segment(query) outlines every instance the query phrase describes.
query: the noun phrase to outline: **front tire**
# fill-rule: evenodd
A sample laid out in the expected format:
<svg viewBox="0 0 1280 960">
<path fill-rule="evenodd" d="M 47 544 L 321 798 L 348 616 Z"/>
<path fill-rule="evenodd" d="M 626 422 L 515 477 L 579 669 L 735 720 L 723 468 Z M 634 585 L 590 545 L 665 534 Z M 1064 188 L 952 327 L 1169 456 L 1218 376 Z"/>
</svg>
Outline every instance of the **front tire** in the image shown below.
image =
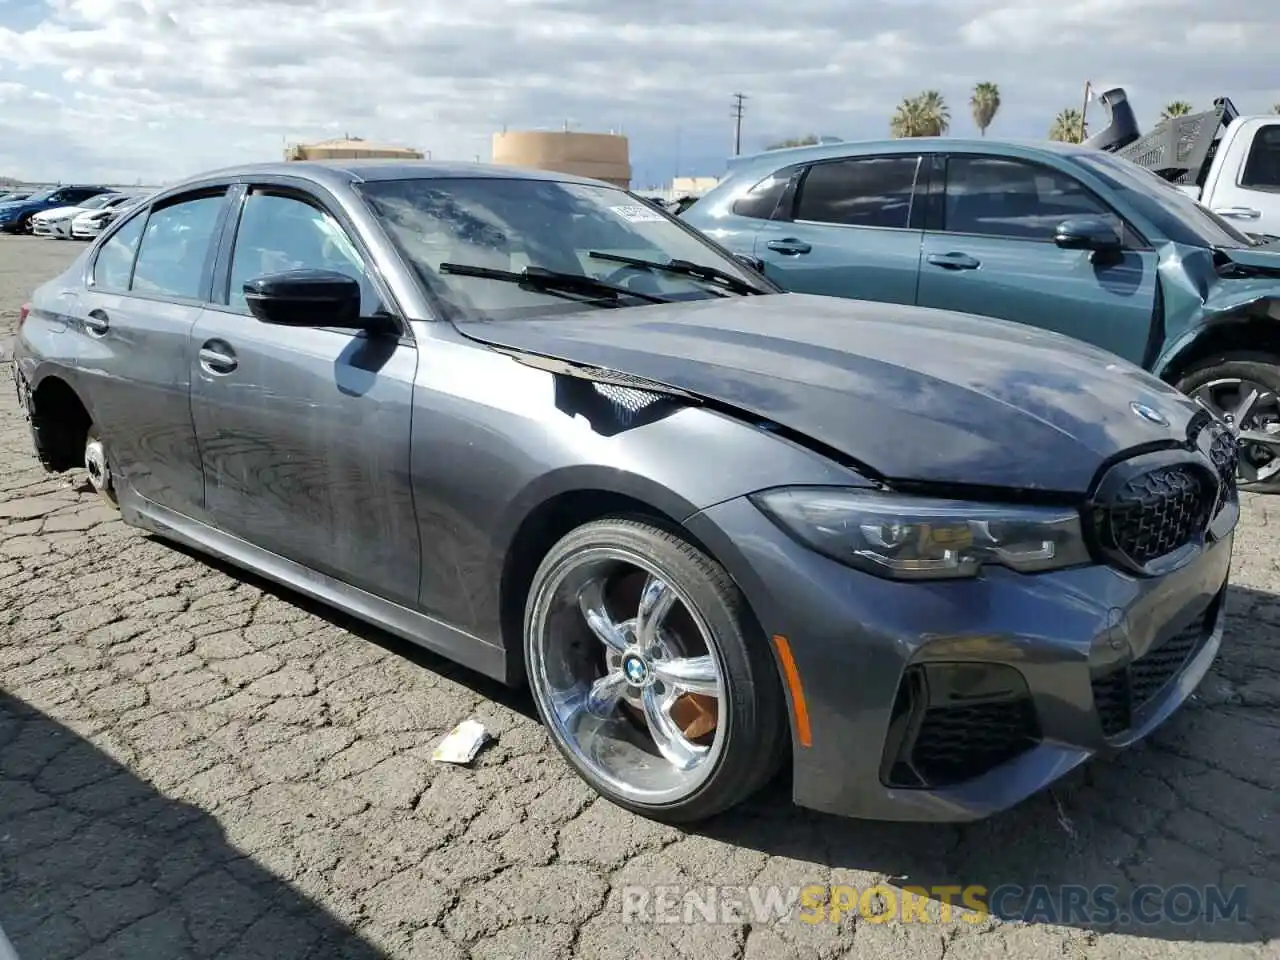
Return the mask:
<svg viewBox="0 0 1280 960">
<path fill-rule="evenodd" d="M 702 820 L 742 802 L 776 774 L 790 744 L 785 702 L 774 663 L 736 585 L 720 565 L 679 535 L 648 523 L 611 517 L 572 530 L 549 551 L 534 576 L 526 609 L 524 657 L 537 709 L 556 746 L 580 776 L 605 799 L 641 815 L 674 824 Z"/>
<path fill-rule="evenodd" d="M 1237 352 L 1205 359 L 1184 373 L 1176 384 L 1177 388 L 1226 421 L 1236 435 L 1239 446 L 1239 465 L 1237 480 L 1241 489 L 1269 493 L 1280 492 L 1280 358 L 1261 353 Z"/>
</svg>

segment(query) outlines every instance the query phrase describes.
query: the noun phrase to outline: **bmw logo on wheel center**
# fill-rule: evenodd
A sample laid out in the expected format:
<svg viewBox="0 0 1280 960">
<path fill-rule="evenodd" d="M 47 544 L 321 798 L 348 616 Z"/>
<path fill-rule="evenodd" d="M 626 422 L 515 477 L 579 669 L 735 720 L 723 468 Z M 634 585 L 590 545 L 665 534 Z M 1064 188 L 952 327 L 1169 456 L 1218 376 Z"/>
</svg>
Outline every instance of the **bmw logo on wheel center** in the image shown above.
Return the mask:
<svg viewBox="0 0 1280 960">
<path fill-rule="evenodd" d="M 623 671 L 628 681 L 635 686 L 643 685 L 648 675 L 648 668 L 642 657 L 635 655 L 628 655 L 623 662 Z"/>
<path fill-rule="evenodd" d="M 1162 414 L 1146 404 L 1135 401 L 1129 405 L 1133 412 L 1140 417 L 1154 424 L 1164 426 L 1168 426 L 1168 421 Z"/>
</svg>

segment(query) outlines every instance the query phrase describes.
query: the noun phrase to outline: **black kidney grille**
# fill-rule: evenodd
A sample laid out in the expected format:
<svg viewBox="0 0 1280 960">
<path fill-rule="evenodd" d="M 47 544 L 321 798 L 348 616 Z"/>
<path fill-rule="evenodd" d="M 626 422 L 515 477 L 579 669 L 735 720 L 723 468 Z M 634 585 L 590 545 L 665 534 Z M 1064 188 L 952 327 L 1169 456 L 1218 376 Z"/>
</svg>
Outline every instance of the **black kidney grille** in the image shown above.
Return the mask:
<svg viewBox="0 0 1280 960">
<path fill-rule="evenodd" d="M 1101 532 L 1104 544 L 1140 567 L 1166 555 L 1192 541 L 1204 532 L 1216 499 L 1216 487 L 1207 475 L 1191 466 L 1175 465 L 1151 470 L 1127 481 L 1106 504 L 1101 505 Z"/>
</svg>

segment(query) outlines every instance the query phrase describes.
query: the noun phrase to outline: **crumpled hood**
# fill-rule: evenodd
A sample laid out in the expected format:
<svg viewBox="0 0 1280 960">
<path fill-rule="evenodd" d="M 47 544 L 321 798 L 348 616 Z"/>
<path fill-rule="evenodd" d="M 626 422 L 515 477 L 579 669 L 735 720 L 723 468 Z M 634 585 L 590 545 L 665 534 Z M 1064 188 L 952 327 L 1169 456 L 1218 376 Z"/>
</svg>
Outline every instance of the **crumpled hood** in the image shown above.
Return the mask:
<svg viewBox="0 0 1280 960">
<path fill-rule="evenodd" d="M 778 294 L 582 312 L 527 320 L 460 322 L 457 328 L 468 337 L 492 345 L 634 375 L 770 420 L 839 451 L 886 479 L 1021 488 L 1077 494 L 1087 490 L 1103 462 L 1136 446 L 1186 442 L 1189 421 L 1200 408 L 1182 394 L 1114 355 L 1062 336 L 1026 326 L 944 311 L 798 294 Z M 1133 407 L 1136 403 L 1167 423 L 1153 422 Z"/>
</svg>

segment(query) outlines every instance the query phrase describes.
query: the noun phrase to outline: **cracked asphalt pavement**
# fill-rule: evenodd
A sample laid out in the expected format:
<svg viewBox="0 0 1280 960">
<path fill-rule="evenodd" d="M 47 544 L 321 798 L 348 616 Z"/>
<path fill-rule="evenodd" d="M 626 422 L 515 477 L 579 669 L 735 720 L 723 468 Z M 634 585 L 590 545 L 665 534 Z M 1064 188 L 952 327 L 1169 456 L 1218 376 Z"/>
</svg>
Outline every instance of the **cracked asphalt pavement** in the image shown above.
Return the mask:
<svg viewBox="0 0 1280 960">
<path fill-rule="evenodd" d="M 126 528 L 89 490 L 82 473 L 50 478 L 37 465 L 13 393 L 7 350 L 23 297 L 82 248 L 58 241 L 0 237 L 0 578 L 0 924 L 22 960 L 225 958 L 551 958 L 745 960 L 868 958 L 1280 958 L 1280 499 L 1248 498 L 1238 536 L 1227 635 L 1218 664 L 1193 701 L 1138 750 L 1087 765 L 1054 790 L 987 822 L 962 826 L 883 825 L 813 815 L 790 806 L 785 782 L 772 786 L 742 809 L 691 830 L 655 825 L 595 798 L 552 749 L 528 699 L 279 588 Z M 1140 923 L 1074 914 L 1012 922 L 960 912 L 928 923 L 883 913 L 884 896 L 831 922 L 740 920 L 659 923 L 623 915 L 629 888 L 701 891 L 712 885 L 782 891 L 816 885 L 865 889 L 879 883 L 895 898 L 905 887 L 1111 885 L 1120 902 L 1141 886 L 1244 889 L 1244 918 Z M 430 763 L 430 751 L 455 722 L 478 717 L 497 737 L 470 769 Z"/>
</svg>

